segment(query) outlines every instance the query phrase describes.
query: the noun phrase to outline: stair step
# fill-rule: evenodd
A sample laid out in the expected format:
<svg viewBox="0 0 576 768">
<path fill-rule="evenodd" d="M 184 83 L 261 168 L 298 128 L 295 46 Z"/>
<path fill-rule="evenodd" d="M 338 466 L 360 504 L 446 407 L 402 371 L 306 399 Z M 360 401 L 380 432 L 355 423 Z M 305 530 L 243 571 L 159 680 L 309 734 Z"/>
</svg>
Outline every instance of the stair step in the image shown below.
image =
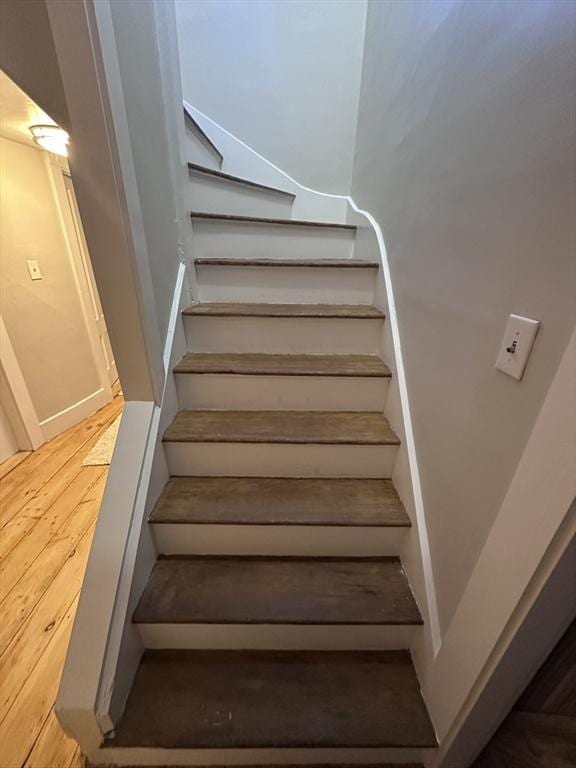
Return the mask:
<svg viewBox="0 0 576 768">
<path fill-rule="evenodd" d="M 337 223 L 277 218 L 246 216 L 230 214 L 223 214 L 193 211 L 192 210 L 191 215 L 192 220 L 209 220 L 225 222 L 255 224 L 295 227 L 308 227 L 328 229 L 337 229 L 355 232 L 357 228 L 355 225 Z"/>
<path fill-rule="evenodd" d="M 178 374 L 221 374 L 244 375 L 299 376 L 340 377 L 379 377 L 390 378 L 391 371 L 377 355 L 289 355 L 249 353 L 240 354 L 230 353 L 189 353 L 175 367 L 174 372 Z"/>
<path fill-rule="evenodd" d="M 250 303 L 205 302 L 195 304 L 183 310 L 183 314 L 187 316 L 240 317 L 272 317 L 295 318 L 330 318 L 353 319 L 384 319 L 384 314 L 374 307 L 363 305 L 313 304 L 282 304 Z"/>
<path fill-rule="evenodd" d="M 324 444 L 355 445 L 399 445 L 400 441 L 383 415 L 376 412 L 241 411 L 188 410 L 179 412 L 164 434 L 163 440 L 167 442 L 238 443 Z"/>
<path fill-rule="evenodd" d="M 122 717 L 113 737 L 107 740 L 106 747 L 139 747 L 177 749 L 320 748 L 435 747 L 436 741 L 409 655 L 403 652 L 258 652 L 250 651 L 215 652 L 209 651 L 147 651 L 142 658 Z"/>
<path fill-rule="evenodd" d="M 189 162 L 188 167 L 190 172 L 219 179 L 224 181 L 228 181 L 259 190 L 285 196 L 294 200 L 296 195 L 288 191 L 262 184 L 240 177 L 229 174 L 221 171 L 217 171 L 198 164 Z"/>
<path fill-rule="evenodd" d="M 215 157 L 220 165 L 222 164 L 224 158 L 221 152 L 188 110 L 185 106 L 183 109 L 185 122 L 188 129 L 190 129 Z"/>
<path fill-rule="evenodd" d="M 365 260 L 353 259 L 330 259 L 326 258 L 310 259 L 286 258 L 267 258 L 199 257 L 195 259 L 196 266 L 226 266 L 249 267 L 285 267 L 328 268 L 379 269 L 379 263 Z"/>
<path fill-rule="evenodd" d="M 150 522 L 156 524 L 208 524 L 225 525 L 409 527 L 410 522 L 391 480 L 322 478 L 307 479 L 285 478 L 178 477 L 169 480 L 151 514 Z"/>
<path fill-rule="evenodd" d="M 162 557 L 157 560 L 134 615 L 134 622 L 140 624 L 246 624 L 348 625 L 420 625 L 422 620 L 399 560 L 395 558 L 355 558 L 177 557 Z"/>
</svg>

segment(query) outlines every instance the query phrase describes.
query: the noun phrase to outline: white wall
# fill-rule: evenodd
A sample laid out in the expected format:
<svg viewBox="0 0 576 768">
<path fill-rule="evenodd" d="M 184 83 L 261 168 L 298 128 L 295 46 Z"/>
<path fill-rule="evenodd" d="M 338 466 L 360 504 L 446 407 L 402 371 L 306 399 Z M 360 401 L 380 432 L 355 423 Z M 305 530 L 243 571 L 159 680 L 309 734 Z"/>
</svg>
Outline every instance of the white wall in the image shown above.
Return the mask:
<svg viewBox="0 0 576 768">
<path fill-rule="evenodd" d="M 468 2 L 464 0 L 380 0 L 369 3 L 352 194 L 357 204 L 373 213 L 383 228 L 394 285 L 442 627 L 445 632 L 498 512 L 574 325 L 574 100 L 576 67 L 574 60 L 575 4 L 553 0 Z M 507 316 L 511 311 L 541 320 L 542 324 L 523 382 L 516 382 L 493 368 Z"/>
<path fill-rule="evenodd" d="M 255 0 L 176 0 L 184 98 L 301 183 L 324 192 L 347 194 L 350 190 L 366 8 L 366 0 L 282 0 L 278 2 Z"/>
<path fill-rule="evenodd" d="M 0 241 L 1 301 L 2 316 L 39 420 L 43 421 L 72 406 L 100 389 L 100 382 L 94 361 L 55 200 L 50 182 L 46 152 L 0 137 L 0 181 L 1 203 Z M 30 280 L 26 262 L 29 258 L 38 260 L 43 278 L 37 281 Z"/>
<path fill-rule="evenodd" d="M 179 240 L 179 215 L 176 193 L 182 194 L 181 186 L 176 190 L 173 186 L 179 182 L 173 178 L 171 147 L 179 154 L 178 137 L 169 133 L 174 121 L 167 119 L 176 113 L 179 121 L 183 122 L 180 83 L 174 84 L 175 95 L 167 104 L 163 80 L 163 69 L 170 54 L 168 47 L 162 50 L 162 61 L 158 48 L 156 15 L 153 3 L 148 0 L 123 0 L 110 3 L 118 56 L 118 62 L 142 216 L 151 280 L 161 344 L 165 342 L 182 244 Z M 159 3 L 158 14 L 167 14 L 169 4 Z M 188 216 L 185 223 L 187 228 L 192 229 Z"/>
</svg>

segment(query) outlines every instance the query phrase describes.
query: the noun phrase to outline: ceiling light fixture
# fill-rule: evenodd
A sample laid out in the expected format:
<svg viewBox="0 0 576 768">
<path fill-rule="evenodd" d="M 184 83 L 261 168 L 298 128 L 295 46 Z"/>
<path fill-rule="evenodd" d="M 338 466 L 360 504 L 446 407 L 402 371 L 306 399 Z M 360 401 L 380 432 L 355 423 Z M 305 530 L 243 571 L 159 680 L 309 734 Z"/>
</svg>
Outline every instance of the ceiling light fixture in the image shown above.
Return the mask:
<svg viewBox="0 0 576 768">
<path fill-rule="evenodd" d="M 55 154 L 66 157 L 68 156 L 68 152 L 69 134 L 64 130 L 58 126 L 54 125 L 35 125 L 30 127 L 34 142 L 46 150 Z"/>
</svg>

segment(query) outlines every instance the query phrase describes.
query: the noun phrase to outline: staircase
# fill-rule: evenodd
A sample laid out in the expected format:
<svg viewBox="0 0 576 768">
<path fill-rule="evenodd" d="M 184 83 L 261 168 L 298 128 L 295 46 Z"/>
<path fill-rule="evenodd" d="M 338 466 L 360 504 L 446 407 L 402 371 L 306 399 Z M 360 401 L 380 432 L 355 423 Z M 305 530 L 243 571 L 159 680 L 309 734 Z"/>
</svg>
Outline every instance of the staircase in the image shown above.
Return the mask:
<svg viewBox="0 0 576 768">
<path fill-rule="evenodd" d="M 410 522 L 391 480 L 400 441 L 382 414 L 391 373 L 378 354 L 385 316 L 372 305 L 379 264 L 354 258 L 355 225 L 292 219 L 295 194 L 221 171 L 222 154 L 189 113 L 185 114 L 190 155 L 190 195 L 198 300 L 183 312 L 188 353 L 173 369 L 180 410 L 162 438 L 170 477 L 148 520 L 159 556 L 132 618 L 146 647 L 122 719 L 102 749 L 111 765 L 158 765 L 300 763 L 416 763 L 436 742 L 411 661 L 410 646 L 423 621 L 398 555 Z"/>
</svg>

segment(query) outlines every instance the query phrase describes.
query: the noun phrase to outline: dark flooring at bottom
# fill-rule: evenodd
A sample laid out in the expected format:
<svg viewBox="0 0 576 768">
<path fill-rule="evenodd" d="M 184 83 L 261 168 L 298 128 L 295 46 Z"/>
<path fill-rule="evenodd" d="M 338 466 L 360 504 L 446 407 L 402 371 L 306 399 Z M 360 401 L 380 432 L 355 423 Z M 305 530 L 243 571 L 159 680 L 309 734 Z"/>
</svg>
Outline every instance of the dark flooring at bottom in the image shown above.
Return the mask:
<svg viewBox="0 0 576 768">
<path fill-rule="evenodd" d="M 572 624 L 473 766 L 473 768 L 576 768 L 576 620 Z"/>
</svg>

